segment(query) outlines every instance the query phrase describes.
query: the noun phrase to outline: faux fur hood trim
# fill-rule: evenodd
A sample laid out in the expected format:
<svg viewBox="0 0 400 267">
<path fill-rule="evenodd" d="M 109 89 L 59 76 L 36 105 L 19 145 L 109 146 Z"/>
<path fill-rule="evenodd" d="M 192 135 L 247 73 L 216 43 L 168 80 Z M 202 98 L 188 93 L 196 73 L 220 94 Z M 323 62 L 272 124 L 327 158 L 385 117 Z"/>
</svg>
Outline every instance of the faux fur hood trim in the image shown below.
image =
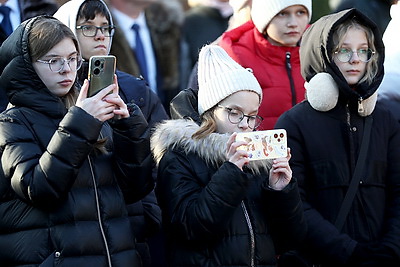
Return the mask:
<svg viewBox="0 0 400 267">
<path fill-rule="evenodd" d="M 328 111 L 334 108 L 338 102 L 339 94 L 339 89 L 336 83 L 331 75 L 327 73 L 318 73 L 308 82 L 305 83 L 306 93 L 306 97 L 311 106 L 316 110 L 324 112 Z M 371 96 L 366 99 L 362 100 L 358 102 L 358 111 L 359 115 L 364 117 L 370 115 L 373 111 L 376 105 L 378 91 L 375 91 Z"/>
<path fill-rule="evenodd" d="M 195 153 L 209 165 L 219 167 L 223 162 L 227 160 L 226 155 L 226 145 L 230 135 L 226 134 L 212 133 L 203 139 L 195 140 L 191 137 L 200 127 L 193 121 L 182 119 L 176 120 L 167 120 L 157 125 L 154 132 L 151 137 L 151 149 L 157 166 L 167 150 L 178 148 L 182 149 L 186 154 Z M 267 160 L 251 161 L 246 167 L 254 174 L 258 174 L 268 172 L 271 167 L 271 161 Z"/>
</svg>

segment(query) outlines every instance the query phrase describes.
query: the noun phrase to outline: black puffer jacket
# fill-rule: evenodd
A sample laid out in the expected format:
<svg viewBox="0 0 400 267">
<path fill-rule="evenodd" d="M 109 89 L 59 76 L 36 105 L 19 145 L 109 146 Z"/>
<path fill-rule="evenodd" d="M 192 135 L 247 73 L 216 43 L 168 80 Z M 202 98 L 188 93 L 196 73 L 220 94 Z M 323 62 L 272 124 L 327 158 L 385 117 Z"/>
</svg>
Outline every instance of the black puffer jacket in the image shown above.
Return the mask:
<svg viewBox="0 0 400 267">
<path fill-rule="evenodd" d="M 30 26 L 39 18 L 35 18 L 22 24 L 0 48 L 0 83 L 7 91 L 10 101 L 15 107 L 1 114 L 0 119 L 1 176 L 0 190 L 0 261 L 2 266 L 37 266 L 47 258 L 55 266 L 140 266 L 140 259 L 136 250 L 126 210 L 126 202 L 133 202 L 142 198 L 152 190 L 154 184 L 150 174 L 151 166 L 147 124 L 139 108 L 135 109 L 131 117 L 110 124 L 102 123 L 78 107 L 73 107 L 67 110 L 59 98 L 51 94 L 36 74 L 31 63 L 27 45 Z M 107 153 L 94 153 L 94 145 L 99 137 L 107 139 L 106 145 Z"/>
<path fill-rule="evenodd" d="M 269 190 L 264 182 L 268 179 L 268 162 L 264 161 L 250 163 L 248 171 L 243 172 L 235 165 L 225 160 L 226 143 L 229 136 L 215 133 L 201 140 L 195 141 L 190 137 L 199 127 L 195 122 L 183 120 L 171 120 L 159 126 L 151 138 L 152 151 L 159 165 L 159 172 L 156 192 L 163 215 L 163 222 L 165 226 L 168 242 L 167 246 L 170 266 L 198 266 L 202 267 L 221 266 L 276 266 L 276 254 L 297 246 L 304 236 L 306 229 L 301 204 L 295 179 L 282 191 Z M 259 170 L 261 174 L 252 174 Z"/>
<path fill-rule="evenodd" d="M 281 116 L 275 128 L 286 128 L 288 135 L 288 144 L 292 152 L 291 164 L 294 175 L 298 180 L 309 231 L 303 248 L 324 266 L 344 266 L 353 255 L 356 245 L 375 246 L 383 256 L 400 259 L 400 141 L 400 131 L 399 124 L 386 108 L 376 101 L 376 91 L 383 77 L 383 69 L 384 49 L 381 39 L 375 38 L 376 56 L 379 56 L 378 71 L 371 84 L 360 83 L 354 88 L 350 88 L 340 71 L 333 61 L 333 47 L 332 32 L 336 25 L 354 17 L 364 25 L 367 25 L 373 29 L 375 36 L 380 36 L 376 26 L 367 18 L 355 9 L 330 15 L 322 18 L 311 26 L 304 35 L 300 51 L 302 63 L 302 74 L 309 84 L 306 88 L 308 100 L 299 104 Z M 367 157 L 356 196 L 342 231 L 335 228 L 334 224 L 353 174 L 363 135 L 366 117 L 372 117 L 373 122 Z M 330 88 L 333 82 L 338 90 L 338 102 L 329 110 L 320 110 L 323 106 L 333 100 L 327 98 L 333 94 L 324 92 L 325 88 Z M 317 82 L 312 81 L 324 74 L 332 76 L 332 81 L 322 78 Z M 359 113 L 359 100 L 363 103 L 364 109 L 368 114 Z M 394 267 L 400 264 L 398 260 Z"/>
</svg>

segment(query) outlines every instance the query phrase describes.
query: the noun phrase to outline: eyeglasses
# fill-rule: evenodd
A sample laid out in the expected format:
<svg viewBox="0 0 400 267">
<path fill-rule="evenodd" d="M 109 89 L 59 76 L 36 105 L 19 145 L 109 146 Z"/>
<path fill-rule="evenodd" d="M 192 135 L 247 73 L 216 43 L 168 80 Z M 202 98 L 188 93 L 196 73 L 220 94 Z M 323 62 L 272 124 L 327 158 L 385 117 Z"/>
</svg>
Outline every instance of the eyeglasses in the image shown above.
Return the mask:
<svg viewBox="0 0 400 267">
<path fill-rule="evenodd" d="M 75 28 L 78 30 L 82 30 L 82 34 L 87 37 L 93 37 L 97 35 L 98 30 L 100 30 L 102 34 L 107 37 L 111 37 L 113 36 L 115 31 L 115 27 L 114 25 L 100 26 L 100 27 L 92 25 L 82 25 Z"/>
<path fill-rule="evenodd" d="M 375 52 L 369 48 L 363 49 L 359 49 L 355 51 L 350 50 L 352 49 L 344 48 L 340 48 L 339 50 L 334 52 L 335 55 L 337 59 L 341 62 L 345 63 L 350 61 L 354 53 L 357 53 L 357 55 L 360 61 L 365 62 L 366 62 L 370 61 L 373 56 L 374 56 Z"/>
<path fill-rule="evenodd" d="M 47 60 L 37 60 L 37 62 L 41 63 L 48 64 L 51 71 L 54 72 L 60 72 L 64 67 L 66 62 L 71 70 L 71 71 L 75 71 L 79 70 L 82 65 L 82 60 L 81 56 L 77 55 L 78 56 L 73 56 L 66 59 L 62 57 L 54 57 L 46 61 Z"/>
<path fill-rule="evenodd" d="M 247 123 L 249 128 L 253 129 L 257 129 L 260 125 L 263 120 L 262 116 L 257 115 L 253 115 L 253 116 L 246 115 L 240 110 L 235 109 L 219 105 L 217 107 L 225 109 L 228 113 L 228 120 L 233 124 L 238 124 L 245 118 L 243 117 L 247 117 Z"/>
</svg>

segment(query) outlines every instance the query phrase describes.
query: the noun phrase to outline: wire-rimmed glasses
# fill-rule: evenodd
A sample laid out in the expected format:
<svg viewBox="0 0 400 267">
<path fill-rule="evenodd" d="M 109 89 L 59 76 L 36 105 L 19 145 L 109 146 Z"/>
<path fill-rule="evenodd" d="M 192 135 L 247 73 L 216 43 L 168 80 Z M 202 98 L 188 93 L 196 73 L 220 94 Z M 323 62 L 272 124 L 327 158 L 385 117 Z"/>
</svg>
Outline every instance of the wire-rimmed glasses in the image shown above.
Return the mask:
<svg viewBox="0 0 400 267">
<path fill-rule="evenodd" d="M 375 51 L 369 48 L 364 48 L 354 51 L 348 48 L 341 48 L 334 52 L 334 53 L 337 59 L 341 62 L 345 63 L 350 61 L 354 54 L 355 53 L 356 53 L 360 61 L 365 62 L 366 62 L 370 61 L 373 56 L 375 55 Z"/>
<path fill-rule="evenodd" d="M 258 128 L 264 119 L 262 117 L 258 115 L 254 115 L 250 116 L 251 115 L 246 115 L 240 110 L 238 110 L 233 108 L 227 107 L 220 105 L 216 107 L 225 109 L 228 113 L 228 120 L 233 124 L 238 124 L 246 117 L 247 117 L 247 121 L 248 127 L 254 130 Z"/>
<path fill-rule="evenodd" d="M 54 57 L 48 60 L 37 60 L 37 62 L 47 64 L 52 72 L 60 72 L 64 67 L 66 62 L 72 71 L 76 71 L 79 70 L 82 65 L 82 59 L 80 55 L 76 55 L 68 58 L 67 59 L 63 57 Z"/>
</svg>

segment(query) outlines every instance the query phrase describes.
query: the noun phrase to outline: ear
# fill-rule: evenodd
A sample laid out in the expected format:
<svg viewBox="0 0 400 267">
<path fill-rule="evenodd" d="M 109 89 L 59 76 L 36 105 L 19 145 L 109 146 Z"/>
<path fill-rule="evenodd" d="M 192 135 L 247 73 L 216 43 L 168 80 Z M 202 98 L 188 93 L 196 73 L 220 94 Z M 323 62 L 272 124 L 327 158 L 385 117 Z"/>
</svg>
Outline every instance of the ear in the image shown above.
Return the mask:
<svg viewBox="0 0 400 267">
<path fill-rule="evenodd" d="M 306 93 L 306 97 L 311 106 L 316 110 L 324 112 L 328 111 L 332 109 L 336 106 L 338 99 L 339 95 L 339 91 L 338 87 L 336 83 L 330 74 L 326 73 L 318 73 L 308 82 L 305 83 Z"/>
</svg>

